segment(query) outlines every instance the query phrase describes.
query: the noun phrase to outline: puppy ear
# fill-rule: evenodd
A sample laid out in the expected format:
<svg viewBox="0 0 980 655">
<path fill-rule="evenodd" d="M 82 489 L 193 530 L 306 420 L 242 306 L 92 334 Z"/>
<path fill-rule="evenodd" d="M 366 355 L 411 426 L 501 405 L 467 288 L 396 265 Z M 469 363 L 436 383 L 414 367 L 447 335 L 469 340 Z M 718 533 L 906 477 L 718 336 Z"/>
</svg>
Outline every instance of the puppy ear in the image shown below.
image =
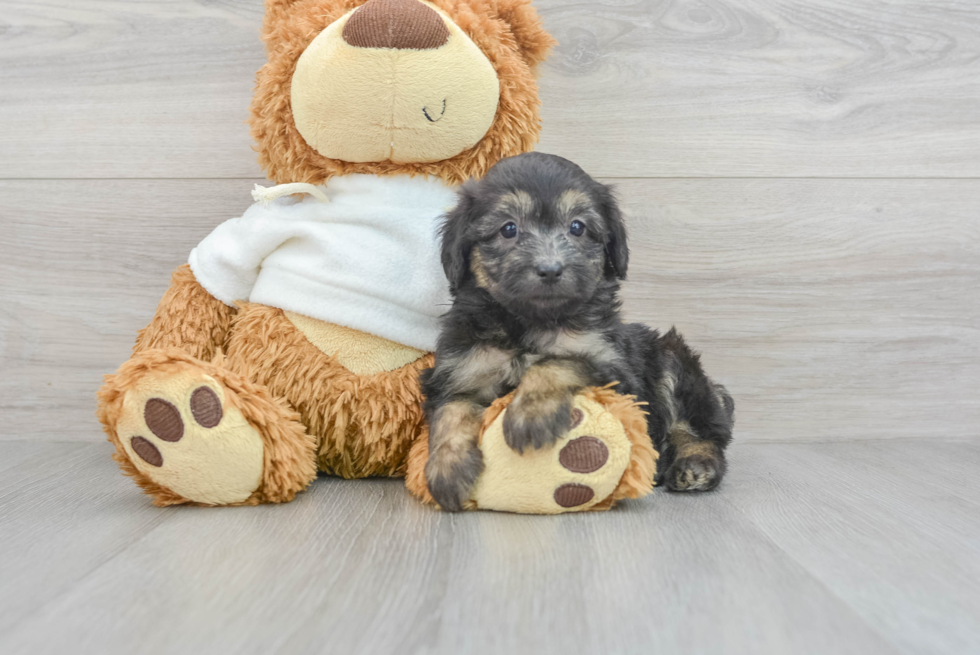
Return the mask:
<svg viewBox="0 0 980 655">
<path fill-rule="evenodd" d="M 474 182 L 469 182 L 460 187 L 457 205 L 446 215 L 441 230 L 441 261 L 452 292 L 454 293 L 462 283 L 468 270 L 470 250 L 472 246 L 471 240 L 468 236 L 468 228 L 474 214 Z"/>
<path fill-rule="evenodd" d="M 622 281 L 626 278 L 629 258 L 629 252 L 627 240 L 627 233 L 624 219 L 616 201 L 612 187 L 602 185 L 599 193 L 600 205 L 600 210 L 606 222 L 607 227 L 606 254 L 607 275 L 612 274 Z"/>
</svg>

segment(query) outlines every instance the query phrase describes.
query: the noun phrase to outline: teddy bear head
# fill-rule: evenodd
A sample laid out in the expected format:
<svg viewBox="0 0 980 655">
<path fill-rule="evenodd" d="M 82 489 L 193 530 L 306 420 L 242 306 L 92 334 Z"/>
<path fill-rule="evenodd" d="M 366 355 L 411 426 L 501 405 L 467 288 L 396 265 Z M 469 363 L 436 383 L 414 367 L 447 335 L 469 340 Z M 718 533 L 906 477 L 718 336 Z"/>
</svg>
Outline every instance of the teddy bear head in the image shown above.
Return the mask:
<svg viewBox="0 0 980 655">
<path fill-rule="evenodd" d="M 269 61 L 259 72 L 249 120 L 263 168 L 276 183 L 303 182 L 318 184 L 335 175 L 354 173 L 432 175 L 452 184 L 483 175 L 497 160 L 531 150 L 540 132 L 539 103 L 534 71 L 553 43 L 528 0 L 267 0 L 263 34 Z"/>
</svg>

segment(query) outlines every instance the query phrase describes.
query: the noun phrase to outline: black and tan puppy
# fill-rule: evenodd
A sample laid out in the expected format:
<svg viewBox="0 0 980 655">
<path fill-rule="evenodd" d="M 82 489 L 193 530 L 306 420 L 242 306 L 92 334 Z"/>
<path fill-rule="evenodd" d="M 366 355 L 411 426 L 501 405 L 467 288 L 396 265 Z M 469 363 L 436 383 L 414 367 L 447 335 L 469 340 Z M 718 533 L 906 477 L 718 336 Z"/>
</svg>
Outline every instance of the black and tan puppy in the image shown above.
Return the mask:
<svg viewBox="0 0 980 655">
<path fill-rule="evenodd" d="M 696 355 L 673 329 L 663 336 L 641 324 L 624 324 L 620 316 L 619 283 L 627 275 L 628 253 L 624 223 L 611 192 L 570 161 L 553 155 L 530 153 L 500 161 L 482 180 L 463 185 L 457 207 L 448 215 L 443 229 L 442 258 L 455 301 L 444 319 L 433 368 L 423 373 L 423 389 L 430 426 L 429 459 L 424 473 L 432 495 L 445 510 L 461 510 L 483 467 L 477 440 L 483 411 L 493 400 L 517 388 L 516 394 L 504 417 L 504 437 L 516 451 L 552 444 L 570 428 L 572 397 L 584 387 L 619 382 L 617 390 L 649 403 L 649 434 L 660 455 L 661 480 L 673 491 L 709 490 L 718 485 L 725 471 L 724 449 L 731 439 L 734 403 L 723 387 L 707 378 Z"/>
</svg>

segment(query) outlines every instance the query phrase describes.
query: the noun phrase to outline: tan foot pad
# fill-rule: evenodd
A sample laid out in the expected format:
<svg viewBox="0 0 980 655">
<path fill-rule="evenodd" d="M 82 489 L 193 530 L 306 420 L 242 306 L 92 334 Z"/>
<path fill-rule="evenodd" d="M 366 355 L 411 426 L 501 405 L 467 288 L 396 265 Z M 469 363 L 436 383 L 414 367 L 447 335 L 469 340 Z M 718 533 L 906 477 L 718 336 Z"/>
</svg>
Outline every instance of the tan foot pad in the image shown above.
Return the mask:
<svg viewBox="0 0 980 655">
<path fill-rule="evenodd" d="M 552 447 L 517 453 L 506 444 L 503 433 L 503 411 L 487 426 L 480 440 L 485 468 L 476 485 L 472 498 L 479 509 L 538 514 L 553 514 L 565 512 L 591 510 L 601 503 L 605 508 L 630 464 L 632 444 L 621 421 L 600 404 L 583 395 L 577 395 L 574 402 L 572 429 Z"/>
<path fill-rule="evenodd" d="M 189 500 L 204 504 L 223 505 L 244 502 L 259 486 L 262 480 L 264 461 L 263 441 L 257 430 L 250 425 L 239 410 L 225 402 L 225 389 L 214 378 L 199 372 L 185 371 L 170 375 L 148 375 L 126 392 L 116 429 L 121 443 L 131 461 L 141 473 L 156 483 Z"/>
</svg>

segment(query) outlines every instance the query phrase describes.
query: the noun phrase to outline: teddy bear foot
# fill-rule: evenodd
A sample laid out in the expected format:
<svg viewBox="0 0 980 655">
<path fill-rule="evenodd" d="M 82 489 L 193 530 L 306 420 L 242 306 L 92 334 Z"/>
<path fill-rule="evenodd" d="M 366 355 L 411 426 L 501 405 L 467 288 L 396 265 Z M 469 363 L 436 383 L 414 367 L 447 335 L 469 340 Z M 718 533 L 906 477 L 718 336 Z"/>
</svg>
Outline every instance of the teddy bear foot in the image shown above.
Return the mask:
<svg viewBox="0 0 980 655">
<path fill-rule="evenodd" d="M 573 417 L 571 429 L 552 446 L 518 453 L 506 444 L 503 428 L 506 406 L 491 420 L 495 407 L 488 410 L 480 443 L 485 467 L 472 492 L 472 500 L 476 508 L 520 513 L 543 514 L 608 509 L 619 499 L 644 495 L 652 489 L 656 459 L 641 411 L 633 402 L 607 389 L 591 389 L 575 397 L 572 412 Z"/>
<path fill-rule="evenodd" d="M 216 363 L 204 363 L 180 351 L 151 350 L 138 354 L 107 380 L 100 393 L 99 416 L 117 450 L 114 458 L 159 505 L 190 503 L 206 505 L 236 505 L 289 501 L 316 476 L 314 444 L 294 412 L 276 402 L 265 389 L 244 380 Z"/>
<path fill-rule="evenodd" d="M 645 414 L 632 398 L 617 394 L 609 388 L 591 388 L 574 398 L 572 427 L 553 445 L 538 449 L 526 449 L 522 455 L 509 447 L 504 438 L 503 419 L 513 395 L 499 399 L 485 411 L 480 440 L 484 469 L 474 486 L 465 509 L 480 509 L 532 514 L 546 514 L 609 509 L 620 499 L 641 497 L 653 490 L 657 456 L 647 432 Z M 410 491 L 432 503 L 421 469 L 427 456 L 427 447 L 422 439 L 416 443 L 410 456 L 407 484 Z"/>
</svg>

